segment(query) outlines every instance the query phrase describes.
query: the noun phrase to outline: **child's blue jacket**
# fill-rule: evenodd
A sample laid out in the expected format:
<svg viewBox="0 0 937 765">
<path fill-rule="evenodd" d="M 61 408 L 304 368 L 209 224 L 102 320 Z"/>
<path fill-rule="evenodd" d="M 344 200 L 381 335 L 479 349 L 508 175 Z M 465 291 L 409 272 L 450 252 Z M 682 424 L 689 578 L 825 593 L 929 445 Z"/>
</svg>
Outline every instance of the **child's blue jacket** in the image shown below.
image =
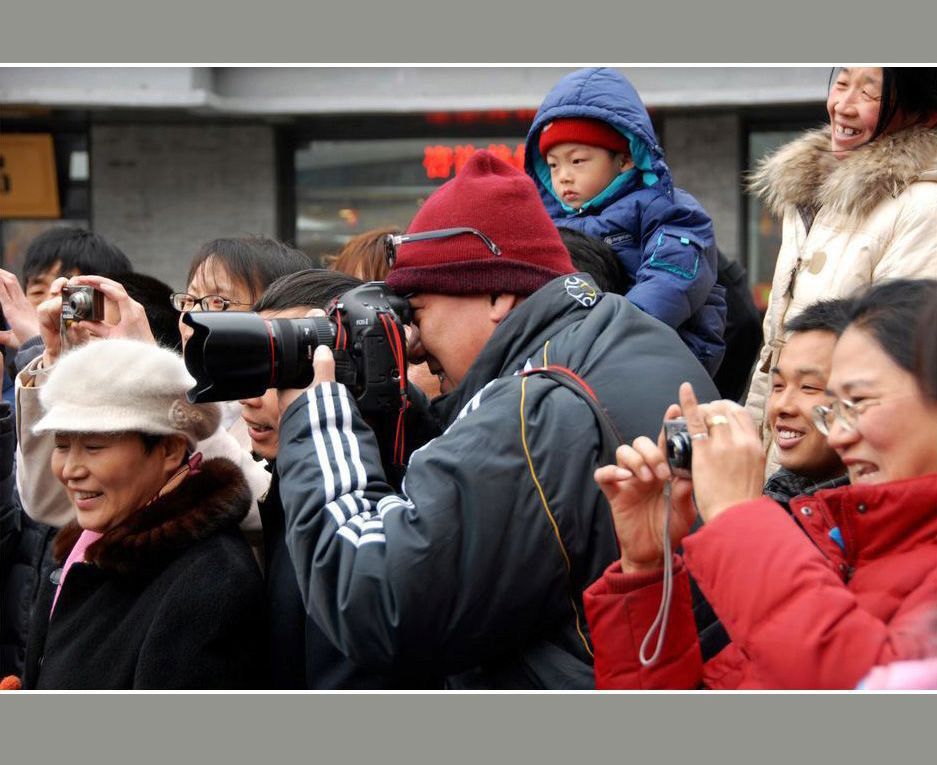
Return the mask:
<svg viewBox="0 0 937 765">
<path fill-rule="evenodd" d="M 626 296 L 641 309 L 676 329 L 710 374 L 714 374 L 723 358 L 726 305 L 723 288 L 716 284 L 718 256 L 711 218 L 693 196 L 675 187 L 648 114 L 634 87 L 618 72 L 607 67 L 578 70 L 559 81 L 542 102 L 526 139 L 525 169 L 537 185 L 547 211 L 557 225 L 603 239 L 615 250 L 636 283 Z M 541 129 L 550 121 L 565 117 L 598 119 L 609 123 L 629 138 L 636 168 L 578 211 L 563 204 L 553 192 L 549 170 L 538 146 Z"/>
</svg>

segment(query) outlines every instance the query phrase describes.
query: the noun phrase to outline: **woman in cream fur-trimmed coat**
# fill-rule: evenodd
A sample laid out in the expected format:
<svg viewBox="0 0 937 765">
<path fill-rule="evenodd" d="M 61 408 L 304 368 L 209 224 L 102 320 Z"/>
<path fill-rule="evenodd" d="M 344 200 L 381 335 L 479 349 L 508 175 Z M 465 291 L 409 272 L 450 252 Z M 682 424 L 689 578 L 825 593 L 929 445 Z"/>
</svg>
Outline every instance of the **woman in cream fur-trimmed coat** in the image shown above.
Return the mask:
<svg viewBox="0 0 937 765">
<path fill-rule="evenodd" d="M 771 155 L 753 175 L 751 188 L 774 215 L 783 218 L 782 239 L 764 325 L 765 339 L 749 390 L 747 405 L 768 446 L 771 434 L 764 420 L 766 399 L 770 391 L 770 374 L 785 338 L 784 323 L 818 300 L 847 296 L 864 286 L 890 278 L 937 278 L 937 130 L 918 125 L 876 139 L 838 159 L 832 154 L 830 127 L 811 131 Z"/>
</svg>

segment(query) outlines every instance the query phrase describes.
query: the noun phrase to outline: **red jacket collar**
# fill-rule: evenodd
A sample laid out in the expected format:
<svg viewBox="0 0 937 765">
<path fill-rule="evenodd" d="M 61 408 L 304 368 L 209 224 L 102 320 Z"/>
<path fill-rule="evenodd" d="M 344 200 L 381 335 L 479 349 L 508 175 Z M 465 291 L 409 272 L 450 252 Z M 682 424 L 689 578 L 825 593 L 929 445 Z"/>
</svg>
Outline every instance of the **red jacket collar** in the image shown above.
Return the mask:
<svg viewBox="0 0 937 765">
<path fill-rule="evenodd" d="M 840 530 L 845 547 L 845 556 L 853 564 L 860 560 L 869 560 L 909 550 L 937 539 L 937 473 L 926 476 L 880 484 L 852 486 L 820 491 L 811 497 L 794 498 L 791 503 L 792 512 L 821 549 L 834 559 L 844 557 L 844 552 L 829 535 L 834 526 Z"/>
</svg>

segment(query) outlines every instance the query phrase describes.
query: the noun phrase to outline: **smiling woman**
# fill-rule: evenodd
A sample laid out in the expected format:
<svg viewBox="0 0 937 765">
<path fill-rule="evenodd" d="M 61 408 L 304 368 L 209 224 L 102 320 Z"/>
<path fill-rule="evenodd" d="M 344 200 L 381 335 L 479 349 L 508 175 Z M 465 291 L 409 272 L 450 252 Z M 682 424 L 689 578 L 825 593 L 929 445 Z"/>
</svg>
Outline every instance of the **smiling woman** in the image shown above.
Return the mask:
<svg viewBox="0 0 937 765">
<path fill-rule="evenodd" d="M 46 413 L 33 430 L 56 434 L 51 462 L 53 475 L 65 486 L 77 517 L 55 537 L 54 554 L 61 567 L 40 592 L 27 648 L 24 687 L 42 689 L 221 688 L 256 687 L 261 671 L 262 586 L 260 574 L 238 527 L 250 504 L 251 493 L 239 468 L 226 459 L 204 460 L 192 450 L 219 427 L 220 413 L 216 405 L 190 405 L 184 393 L 193 384 L 179 355 L 140 341 L 109 339 L 86 345 L 59 358 L 39 396 Z"/>
<path fill-rule="evenodd" d="M 78 522 L 81 528 L 103 533 L 124 520 L 158 494 L 172 472 L 176 471 L 183 461 L 186 444 L 183 440 L 148 436 L 142 433 L 79 433 L 57 432 L 51 464 L 53 475 L 64 484 L 77 513 Z"/>
<path fill-rule="evenodd" d="M 937 282 L 929 280 L 897 280 L 874 287 L 856 301 L 851 312 L 851 323 L 836 345 L 828 389 L 840 399 L 818 413 L 831 447 L 835 449 L 848 469 L 851 483 L 879 483 L 915 478 L 937 472 L 937 403 L 923 393 L 915 373 L 917 320 L 937 288 Z"/>
</svg>

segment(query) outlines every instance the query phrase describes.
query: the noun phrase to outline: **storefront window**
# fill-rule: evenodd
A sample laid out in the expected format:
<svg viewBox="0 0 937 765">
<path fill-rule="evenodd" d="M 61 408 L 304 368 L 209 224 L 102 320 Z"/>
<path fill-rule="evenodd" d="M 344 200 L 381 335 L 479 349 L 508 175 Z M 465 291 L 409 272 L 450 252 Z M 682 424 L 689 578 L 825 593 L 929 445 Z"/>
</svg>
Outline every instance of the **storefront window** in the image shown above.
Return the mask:
<svg viewBox="0 0 937 765">
<path fill-rule="evenodd" d="M 297 245 L 321 263 L 327 255 L 337 254 L 353 235 L 376 228 L 391 226 L 405 228 L 426 198 L 438 187 L 453 177 L 475 150 L 487 149 L 522 169 L 524 136 L 514 135 L 493 135 L 489 137 L 454 138 L 422 138 L 359 140 L 315 140 L 298 146 L 295 153 L 296 200 L 295 239 Z"/>
<path fill-rule="evenodd" d="M 747 205 L 747 268 L 756 304 L 761 312 L 766 309 L 778 252 L 781 244 L 781 220 L 774 218 L 754 195 L 748 193 L 746 197 Z M 748 167 L 754 169 L 761 159 L 783 145 L 795 139 L 802 131 L 798 130 L 754 130 L 749 133 L 748 144 Z"/>
</svg>

